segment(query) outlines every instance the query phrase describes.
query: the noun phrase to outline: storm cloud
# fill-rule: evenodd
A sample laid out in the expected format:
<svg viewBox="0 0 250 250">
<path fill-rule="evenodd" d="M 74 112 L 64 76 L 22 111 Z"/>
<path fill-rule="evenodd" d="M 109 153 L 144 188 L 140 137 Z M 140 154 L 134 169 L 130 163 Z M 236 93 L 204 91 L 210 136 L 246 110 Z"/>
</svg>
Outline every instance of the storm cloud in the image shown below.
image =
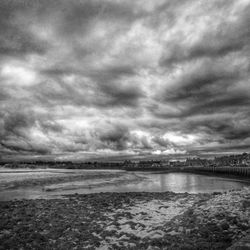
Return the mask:
<svg viewBox="0 0 250 250">
<path fill-rule="evenodd" d="M 37 157 L 52 159 L 75 159 L 82 160 L 115 157 L 123 159 L 134 157 L 156 157 L 200 155 L 249 151 L 250 147 L 250 24 L 250 0 L 174 1 L 167 0 L 153 1 L 145 1 L 75 0 L 71 1 L 61 0 L 1 0 L 0 5 L 0 153 L 2 158 Z"/>
</svg>

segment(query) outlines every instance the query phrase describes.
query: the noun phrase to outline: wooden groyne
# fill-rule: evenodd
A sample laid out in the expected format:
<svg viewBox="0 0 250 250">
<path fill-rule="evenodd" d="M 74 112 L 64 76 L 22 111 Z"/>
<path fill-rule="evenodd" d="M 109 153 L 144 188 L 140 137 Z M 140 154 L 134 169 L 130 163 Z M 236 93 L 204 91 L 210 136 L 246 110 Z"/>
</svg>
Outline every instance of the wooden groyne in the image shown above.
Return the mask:
<svg viewBox="0 0 250 250">
<path fill-rule="evenodd" d="M 186 172 L 199 173 L 207 173 L 222 174 L 239 176 L 246 177 L 250 177 L 250 167 L 211 167 L 205 167 L 198 166 L 194 167 L 186 167 L 180 168 L 180 171 Z"/>
</svg>

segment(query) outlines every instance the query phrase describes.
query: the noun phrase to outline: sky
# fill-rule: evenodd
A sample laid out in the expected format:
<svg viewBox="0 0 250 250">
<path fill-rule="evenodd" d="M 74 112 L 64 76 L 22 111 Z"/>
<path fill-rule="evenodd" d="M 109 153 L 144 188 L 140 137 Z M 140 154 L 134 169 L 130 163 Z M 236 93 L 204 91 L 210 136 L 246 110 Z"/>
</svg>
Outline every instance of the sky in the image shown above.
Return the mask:
<svg viewBox="0 0 250 250">
<path fill-rule="evenodd" d="M 0 158 L 5 159 L 44 159 L 69 160 L 157 158 L 201 156 L 250 152 L 250 0 L 156 0 L 8 0 L 0 0 Z"/>
</svg>

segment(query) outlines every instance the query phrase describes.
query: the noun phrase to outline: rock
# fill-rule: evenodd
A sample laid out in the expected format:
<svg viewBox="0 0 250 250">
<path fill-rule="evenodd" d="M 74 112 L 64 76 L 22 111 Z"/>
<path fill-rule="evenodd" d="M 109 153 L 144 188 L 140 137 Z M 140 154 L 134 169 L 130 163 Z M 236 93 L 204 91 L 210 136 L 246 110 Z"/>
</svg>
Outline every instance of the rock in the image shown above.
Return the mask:
<svg viewBox="0 0 250 250">
<path fill-rule="evenodd" d="M 12 232 L 8 230 L 5 230 L 1 231 L 1 234 L 4 235 L 10 235 L 11 233 Z"/>
<path fill-rule="evenodd" d="M 132 248 L 135 248 L 136 246 L 136 244 L 134 243 L 128 243 L 128 246 Z"/>
<path fill-rule="evenodd" d="M 178 232 L 172 231 L 167 233 L 167 234 L 171 235 L 172 236 L 181 234 Z"/>
<path fill-rule="evenodd" d="M 228 230 L 229 228 L 229 224 L 225 221 L 223 221 L 220 225 L 220 227 L 224 230 Z"/>
<path fill-rule="evenodd" d="M 180 250 L 193 250 L 194 248 L 192 245 L 184 243 L 184 245 L 183 243 L 180 247 Z"/>
<path fill-rule="evenodd" d="M 223 193 L 219 192 L 215 192 L 211 193 L 215 196 L 217 195 L 221 195 Z"/>
<path fill-rule="evenodd" d="M 147 246 L 149 247 L 145 250 L 159 250 L 160 248 L 156 246 Z"/>
<path fill-rule="evenodd" d="M 250 208 L 250 200 L 244 200 L 242 206 L 243 204 L 243 208 L 247 209 Z"/>
<path fill-rule="evenodd" d="M 128 240 L 129 239 L 126 235 L 122 235 L 119 239 L 120 240 Z"/>
<path fill-rule="evenodd" d="M 239 223 L 238 226 L 240 229 L 244 230 L 244 231 L 249 229 L 249 225 L 245 223 Z"/>
</svg>

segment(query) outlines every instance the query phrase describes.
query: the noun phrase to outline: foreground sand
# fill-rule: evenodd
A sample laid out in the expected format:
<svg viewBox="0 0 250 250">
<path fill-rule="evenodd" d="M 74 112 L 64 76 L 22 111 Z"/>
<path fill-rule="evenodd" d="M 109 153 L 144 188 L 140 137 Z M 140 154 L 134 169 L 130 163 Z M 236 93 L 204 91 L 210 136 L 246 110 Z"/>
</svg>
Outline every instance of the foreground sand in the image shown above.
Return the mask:
<svg viewBox="0 0 250 250">
<path fill-rule="evenodd" d="M 161 193 L 106 193 L 70 196 L 60 200 L 29 200 L 0 202 L 0 249 L 122 249 L 225 249 L 249 232 L 250 218 L 250 190 L 246 189 L 224 193 L 206 194 L 176 194 L 171 192 Z"/>
</svg>

